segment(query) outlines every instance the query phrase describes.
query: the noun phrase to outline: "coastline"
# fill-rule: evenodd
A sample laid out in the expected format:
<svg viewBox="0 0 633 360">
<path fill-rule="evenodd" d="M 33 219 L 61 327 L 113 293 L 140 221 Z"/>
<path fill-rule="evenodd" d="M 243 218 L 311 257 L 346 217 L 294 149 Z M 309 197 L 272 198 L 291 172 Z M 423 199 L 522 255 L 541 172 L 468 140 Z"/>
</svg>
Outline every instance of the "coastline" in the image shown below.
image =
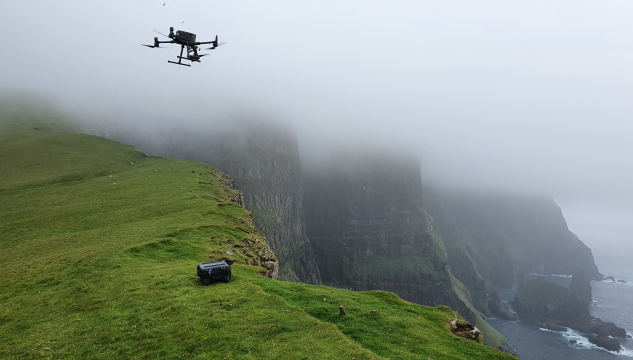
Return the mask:
<svg viewBox="0 0 633 360">
<path fill-rule="evenodd" d="M 619 353 L 609 352 L 590 343 L 585 336 L 573 330 L 562 331 L 558 332 L 539 328 L 529 322 L 520 320 L 513 322 L 500 319 L 490 319 L 488 323 L 507 338 L 510 346 L 518 350 L 522 360 L 582 360 L 633 359 L 633 339 L 620 340 L 623 350 Z M 615 283 L 607 281 L 591 281 L 594 301 L 590 302 L 590 312 L 592 316 L 600 318 L 605 321 L 612 322 L 626 330 L 628 334 L 633 334 L 633 304 L 630 299 L 633 299 L 633 278 L 626 278 L 633 276 L 633 266 L 630 262 L 633 252 L 628 249 L 620 249 L 609 246 L 594 252 L 596 263 L 603 274 L 627 281 L 627 283 Z M 569 286 L 571 278 L 564 275 L 547 275 L 531 274 L 529 278 L 535 278 L 539 276 L 563 286 Z M 516 286 L 511 289 L 498 289 L 502 301 L 506 302 L 512 300 L 516 291 Z M 571 344 L 570 340 L 575 340 L 577 344 Z"/>
</svg>

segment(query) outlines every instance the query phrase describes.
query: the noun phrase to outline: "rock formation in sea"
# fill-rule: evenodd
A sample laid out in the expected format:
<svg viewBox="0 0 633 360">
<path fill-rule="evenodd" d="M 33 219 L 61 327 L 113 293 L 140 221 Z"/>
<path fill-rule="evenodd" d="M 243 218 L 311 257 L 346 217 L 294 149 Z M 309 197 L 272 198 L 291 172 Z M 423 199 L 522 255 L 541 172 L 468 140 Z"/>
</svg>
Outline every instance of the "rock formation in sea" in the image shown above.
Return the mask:
<svg viewBox="0 0 633 360">
<path fill-rule="evenodd" d="M 572 323 L 589 323 L 592 319 L 586 302 L 579 298 L 568 289 L 564 287 L 540 278 L 530 281 L 521 283 L 512 304 L 513 309 L 523 318 L 535 321 L 544 322 L 550 322 L 565 326 Z"/>
<path fill-rule="evenodd" d="M 605 340 L 610 337 L 617 338 L 627 338 L 626 331 L 612 323 L 605 322 L 590 315 L 587 302 L 579 297 L 567 288 L 545 280 L 540 277 L 532 281 L 521 283 L 511 306 L 521 318 L 545 324 L 550 323 L 560 326 L 565 326 L 586 334 L 595 334 L 599 339 L 603 339 L 605 344 L 614 342 Z"/>
<path fill-rule="evenodd" d="M 592 343 L 598 346 L 606 349 L 612 351 L 618 352 L 622 349 L 620 344 L 618 340 L 613 338 L 595 335 L 596 334 L 588 334 L 588 340 Z"/>
<path fill-rule="evenodd" d="M 592 287 L 590 283 L 590 280 L 586 278 L 582 270 L 572 276 L 571 282 L 569 288 L 571 292 L 575 294 L 581 299 L 585 301 L 592 301 Z"/>
</svg>

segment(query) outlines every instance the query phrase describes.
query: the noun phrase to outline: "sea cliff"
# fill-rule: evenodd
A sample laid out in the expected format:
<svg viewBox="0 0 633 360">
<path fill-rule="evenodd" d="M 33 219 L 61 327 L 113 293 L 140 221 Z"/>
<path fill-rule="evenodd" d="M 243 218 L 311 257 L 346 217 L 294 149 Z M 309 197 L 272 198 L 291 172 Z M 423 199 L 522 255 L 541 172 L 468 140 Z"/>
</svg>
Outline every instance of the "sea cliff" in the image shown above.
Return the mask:
<svg viewBox="0 0 633 360">
<path fill-rule="evenodd" d="M 124 129 L 119 126 L 96 127 L 88 129 L 82 127 L 82 131 L 102 136 L 131 145 L 149 155 L 178 158 L 203 162 L 218 168 L 235 179 L 236 188 L 243 191 L 244 206 L 253 214 L 256 229 L 266 238 L 272 249 L 278 256 L 280 266 L 279 275 L 282 280 L 320 284 L 321 279 L 310 244 L 305 232 L 302 174 L 302 165 L 299 155 L 296 135 L 292 129 L 281 124 L 266 122 L 249 121 L 226 124 L 194 132 L 181 129 L 167 128 L 147 129 Z"/>
<path fill-rule="evenodd" d="M 441 235 L 446 245 L 451 271 L 469 290 L 476 308 L 488 316 L 499 316 L 510 320 L 514 317 L 499 300 L 495 287 L 508 288 L 520 282 L 526 274 L 531 273 L 571 275 L 581 271 L 590 279 L 603 279 L 595 263 L 590 249 L 569 230 L 561 210 L 550 197 L 487 192 L 439 189 L 425 184 L 426 207 L 435 221 L 435 228 Z"/>
<path fill-rule="evenodd" d="M 388 155 L 383 152 L 334 154 L 328 162 L 307 169 L 304 173 L 304 181 L 307 231 L 324 284 L 357 290 L 369 290 L 380 289 L 394 292 L 408 301 L 426 305 L 448 305 L 482 330 L 484 343 L 514 354 L 503 337 L 485 323 L 484 318 L 472 305 L 470 294 L 463 284 L 451 274 L 445 247 L 441 237 L 434 228 L 434 220 L 426 211 L 423 200 L 420 165 L 416 159 Z"/>
<path fill-rule="evenodd" d="M 324 283 L 361 290 L 381 289 L 395 292 L 405 299 L 416 303 L 432 305 L 450 304 L 452 292 L 450 272 L 443 242 L 432 230 L 431 219 L 424 210 L 419 165 L 414 162 L 401 159 L 368 155 L 352 157 L 342 155 L 334 158 L 327 168 L 307 170 L 304 179 L 307 230 Z"/>
</svg>

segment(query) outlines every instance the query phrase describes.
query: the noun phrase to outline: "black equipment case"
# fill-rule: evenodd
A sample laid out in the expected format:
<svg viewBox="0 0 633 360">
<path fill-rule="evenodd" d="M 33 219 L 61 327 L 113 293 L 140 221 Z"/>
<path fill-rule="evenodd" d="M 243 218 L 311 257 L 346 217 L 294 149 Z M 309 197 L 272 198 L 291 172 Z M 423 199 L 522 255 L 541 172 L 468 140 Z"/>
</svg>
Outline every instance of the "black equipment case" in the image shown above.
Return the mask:
<svg viewBox="0 0 633 360">
<path fill-rule="evenodd" d="M 197 275 L 205 285 L 207 285 L 213 282 L 223 281 L 224 282 L 229 282 L 231 277 L 231 269 L 229 264 L 224 261 L 214 261 L 216 262 L 203 263 L 199 264 L 197 268 Z"/>
</svg>

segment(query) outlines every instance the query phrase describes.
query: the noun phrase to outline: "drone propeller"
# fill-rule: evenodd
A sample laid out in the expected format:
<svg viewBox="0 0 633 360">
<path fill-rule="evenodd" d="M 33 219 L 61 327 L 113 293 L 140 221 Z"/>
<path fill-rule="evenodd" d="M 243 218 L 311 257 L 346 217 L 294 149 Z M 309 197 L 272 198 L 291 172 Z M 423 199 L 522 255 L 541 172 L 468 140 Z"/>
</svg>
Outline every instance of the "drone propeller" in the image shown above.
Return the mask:
<svg viewBox="0 0 633 360">
<path fill-rule="evenodd" d="M 223 41 L 221 42 L 220 42 L 216 45 L 210 48 L 205 48 L 205 50 L 213 50 L 217 48 L 219 46 L 227 44 L 228 43 Z"/>
<path fill-rule="evenodd" d="M 154 40 L 154 44 L 153 46 L 149 45 L 141 44 L 141 45 L 152 48 L 161 48 L 160 45 L 160 43 L 157 36 L 156 38 L 155 36 Z M 163 47 L 163 48 L 170 49 L 170 47 Z"/>
<path fill-rule="evenodd" d="M 140 45 L 145 46 L 150 48 L 167 49 L 173 49 L 173 47 L 165 47 L 153 46 L 144 44 L 140 44 Z"/>
<path fill-rule="evenodd" d="M 170 37 L 156 30 L 152 30 L 155 32 L 167 38 L 168 38 Z"/>
</svg>

